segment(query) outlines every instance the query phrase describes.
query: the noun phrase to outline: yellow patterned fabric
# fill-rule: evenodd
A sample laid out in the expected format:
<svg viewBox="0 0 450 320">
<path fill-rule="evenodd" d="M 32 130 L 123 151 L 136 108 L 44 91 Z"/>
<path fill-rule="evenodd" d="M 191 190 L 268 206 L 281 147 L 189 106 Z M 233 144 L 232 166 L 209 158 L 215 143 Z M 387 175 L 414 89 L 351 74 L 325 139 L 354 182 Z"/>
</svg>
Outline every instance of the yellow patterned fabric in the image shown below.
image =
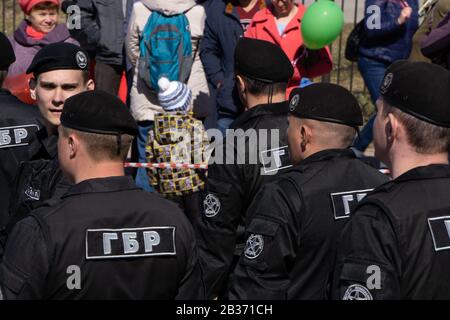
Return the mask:
<svg viewBox="0 0 450 320">
<path fill-rule="evenodd" d="M 156 114 L 154 120 L 154 129 L 149 131 L 146 149 L 146 154 L 147 162 L 154 163 L 188 163 L 192 164 L 207 163 L 206 155 L 205 151 L 208 144 L 207 134 L 201 121 L 194 118 L 192 113 L 187 114 L 185 113 L 178 112 L 174 113 L 168 113 Z M 160 193 L 170 196 L 179 196 L 193 193 L 204 189 L 204 177 L 206 173 L 204 170 L 188 169 L 176 169 L 168 168 L 164 169 L 152 168 L 147 170 L 151 185 Z"/>
</svg>

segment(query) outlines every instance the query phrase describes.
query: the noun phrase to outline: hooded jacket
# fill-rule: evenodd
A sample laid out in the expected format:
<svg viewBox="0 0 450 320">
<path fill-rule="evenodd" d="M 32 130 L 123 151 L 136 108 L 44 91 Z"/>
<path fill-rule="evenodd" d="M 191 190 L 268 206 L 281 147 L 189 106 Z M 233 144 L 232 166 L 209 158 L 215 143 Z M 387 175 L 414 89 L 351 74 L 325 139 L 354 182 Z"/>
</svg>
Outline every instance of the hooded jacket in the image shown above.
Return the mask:
<svg viewBox="0 0 450 320">
<path fill-rule="evenodd" d="M 206 116 L 211 102 L 208 86 L 198 50 L 200 42 L 203 37 L 204 24 L 206 16 L 204 7 L 196 4 L 195 0 L 143 0 L 134 4 L 130 20 L 125 44 L 128 57 L 135 70 L 130 93 L 131 102 L 130 107 L 132 114 L 136 121 L 153 121 L 155 113 L 162 113 L 163 109 L 160 107 L 157 95 L 148 88 L 144 82 L 138 75 L 138 63 L 140 51 L 139 46 L 144 28 L 153 10 L 168 16 L 176 15 L 184 12 L 190 24 L 193 56 L 195 53 L 195 58 L 187 85 L 191 88 L 193 96 L 193 101 L 194 115 L 200 117 Z"/>
<path fill-rule="evenodd" d="M 306 10 L 306 7 L 302 5 L 297 5 L 298 8 L 297 13 L 285 27 L 282 36 L 279 32 L 275 18 L 273 5 L 263 9 L 256 13 L 250 25 L 243 36 L 267 41 L 277 45 L 285 52 L 294 67 L 294 73 L 288 85 L 287 98 L 289 98 L 290 92 L 295 88 L 299 86 L 300 82 L 303 77 L 314 78 L 331 72 L 332 68 L 332 57 L 328 47 L 315 51 L 308 51 L 308 56 L 312 57 L 309 59 L 300 59 L 305 49 L 301 33 L 301 21 Z"/>
<path fill-rule="evenodd" d="M 9 67 L 8 76 L 13 76 L 25 73 L 35 55 L 40 49 L 49 44 L 59 42 L 65 42 L 80 45 L 75 39 L 71 38 L 68 30 L 66 26 L 62 24 L 59 24 L 41 40 L 33 39 L 27 35 L 26 30 L 28 23 L 24 20 L 15 31 L 13 35 L 9 38 L 16 56 L 16 61 Z"/>
<path fill-rule="evenodd" d="M 418 28 L 418 0 L 407 0 L 408 5 L 413 9 L 412 14 L 409 20 L 400 26 L 397 21 L 402 9 L 401 0 L 366 0 L 365 5 L 365 12 L 370 12 L 370 7 L 375 6 L 380 9 L 380 26 L 372 28 L 366 27 L 372 25 L 373 15 L 367 13 L 364 18 L 367 23 L 364 23 L 364 37 L 361 44 L 359 53 L 363 56 L 373 59 L 389 63 L 393 62 L 400 59 L 405 59 L 409 57 L 412 46 L 412 39 L 414 34 Z"/>
</svg>

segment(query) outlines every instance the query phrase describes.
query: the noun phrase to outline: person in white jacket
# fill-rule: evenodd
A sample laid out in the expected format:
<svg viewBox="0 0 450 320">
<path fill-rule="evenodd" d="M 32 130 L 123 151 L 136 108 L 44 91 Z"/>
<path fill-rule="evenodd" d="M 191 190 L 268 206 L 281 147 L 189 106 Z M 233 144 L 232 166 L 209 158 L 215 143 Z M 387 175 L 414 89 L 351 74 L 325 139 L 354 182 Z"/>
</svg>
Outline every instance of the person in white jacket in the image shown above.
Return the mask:
<svg viewBox="0 0 450 320">
<path fill-rule="evenodd" d="M 138 124 L 139 130 L 137 138 L 137 150 L 139 162 L 145 162 L 145 146 L 148 132 L 153 126 L 154 115 L 163 111 L 159 104 L 157 93 L 151 91 L 144 82 L 138 75 L 139 54 L 140 54 L 139 46 L 144 28 L 152 12 L 156 11 L 168 16 L 184 13 L 189 21 L 191 34 L 192 48 L 193 55 L 195 55 L 191 73 L 187 84 L 191 88 L 193 97 L 193 106 L 194 116 L 201 119 L 205 119 L 211 107 L 211 100 L 207 82 L 200 58 L 199 45 L 203 36 L 204 24 L 206 17 L 205 8 L 201 5 L 197 5 L 194 0 L 142 0 L 134 4 L 130 20 L 125 44 L 127 55 L 134 68 L 134 74 L 130 94 L 130 106 L 131 112 Z M 153 191 L 149 184 L 145 169 L 142 168 L 138 170 L 136 181 L 137 185 L 147 191 Z"/>
</svg>

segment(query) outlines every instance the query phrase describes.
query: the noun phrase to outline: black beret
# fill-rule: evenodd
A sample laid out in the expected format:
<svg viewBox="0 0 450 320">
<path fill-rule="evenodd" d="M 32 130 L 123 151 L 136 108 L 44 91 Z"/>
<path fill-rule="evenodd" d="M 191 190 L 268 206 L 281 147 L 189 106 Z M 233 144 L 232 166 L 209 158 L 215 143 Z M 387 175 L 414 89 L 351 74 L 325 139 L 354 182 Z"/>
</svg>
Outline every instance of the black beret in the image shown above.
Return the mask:
<svg viewBox="0 0 450 320">
<path fill-rule="evenodd" d="M 7 37 L 2 33 L 0 31 L 0 49 L 1 47 L 0 54 L 0 70 L 7 70 L 12 63 L 16 60 L 15 54 L 11 44 Z"/>
<path fill-rule="evenodd" d="M 119 134 L 127 134 L 135 136 L 137 133 L 137 125 L 126 105 L 117 97 L 103 91 L 98 90 L 82 92 L 69 98 L 65 102 L 61 117 L 61 124 L 65 127 L 71 128 L 80 131 L 102 134 L 116 135 Z"/>
<path fill-rule="evenodd" d="M 269 83 L 276 83 L 283 82 L 287 83 L 293 75 L 294 69 L 289 59 L 280 47 L 272 43 L 266 41 L 248 38 L 241 38 L 238 42 L 235 51 L 235 68 L 236 72 L 246 77 L 251 79 Z"/>
<path fill-rule="evenodd" d="M 50 44 L 42 48 L 34 57 L 26 72 L 27 74 L 32 73 L 36 76 L 42 73 L 55 70 L 61 70 L 65 69 L 72 70 L 88 70 L 89 60 L 86 51 L 78 46 L 70 43 L 59 42 Z"/>
<path fill-rule="evenodd" d="M 403 59 L 392 64 L 386 71 L 380 90 L 383 99 L 390 105 L 399 109 L 415 117 L 438 126 L 446 127 L 450 127 L 450 72 L 439 66 L 430 63 L 422 62 L 410 62 Z"/>
<path fill-rule="evenodd" d="M 361 110 L 357 100 L 350 91 L 336 84 L 324 83 L 317 83 L 303 88 L 296 88 L 291 92 L 289 102 L 289 111 L 294 115 L 299 117 L 321 121 L 337 123 L 357 128 L 363 124 L 363 118 Z"/>
</svg>

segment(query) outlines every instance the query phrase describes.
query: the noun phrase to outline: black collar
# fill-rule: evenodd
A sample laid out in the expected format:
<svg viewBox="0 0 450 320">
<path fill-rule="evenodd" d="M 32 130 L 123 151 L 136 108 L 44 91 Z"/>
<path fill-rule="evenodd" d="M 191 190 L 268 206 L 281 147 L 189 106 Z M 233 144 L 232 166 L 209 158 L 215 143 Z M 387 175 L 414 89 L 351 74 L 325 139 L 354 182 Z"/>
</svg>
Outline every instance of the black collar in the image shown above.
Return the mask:
<svg viewBox="0 0 450 320">
<path fill-rule="evenodd" d="M 404 173 L 392 181 L 396 183 L 399 182 L 418 180 L 432 179 L 441 178 L 450 178 L 450 166 L 445 164 L 430 164 L 432 165 L 417 167 L 412 169 Z"/>
<path fill-rule="evenodd" d="M 49 137 L 44 125 L 42 128 L 38 130 L 32 139 L 29 151 L 30 159 L 35 160 L 44 158 L 45 159 L 53 159 L 57 157 L 57 146 L 58 134 L 53 134 Z"/>
<path fill-rule="evenodd" d="M 307 165 L 311 163 L 330 160 L 331 159 L 340 157 L 341 158 L 356 158 L 356 157 L 354 153 L 351 149 L 326 149 L 328 150 L 323 150 L 313 154 L 305 159 L 299 164 L 302 165 Z"/>
<path fill-rule="evenodd" d="M 10 91 L 4 88 L 0 88 L 0 95 L 8 95 L 8 96 L 12 95 Z"/>
<path fill-rule="evenodd" d="M 95 193 L 114 192 L 126 190 L 139 190 L 134 181 L 130 176 L 117 176 L 113 177 L 101 178 L 90 179 L 83 181 L 71 187 L 68 191 L 62 198 L 64 198 L 75 195 L 90 193 Z"/>
<path fill-rule="evenodd" d="M 268 115 L 273 115 L 288 114 L 288 109 L 289 105 L 288 101 L 284 101 L 279 103 L 265 104 L 258 105 L 243 113 L 233 122 L 230 128 L 234 129 L 243 127 L 245 123 L 246 123 L 252 119 L 263 116 Z"/>
</svg>

